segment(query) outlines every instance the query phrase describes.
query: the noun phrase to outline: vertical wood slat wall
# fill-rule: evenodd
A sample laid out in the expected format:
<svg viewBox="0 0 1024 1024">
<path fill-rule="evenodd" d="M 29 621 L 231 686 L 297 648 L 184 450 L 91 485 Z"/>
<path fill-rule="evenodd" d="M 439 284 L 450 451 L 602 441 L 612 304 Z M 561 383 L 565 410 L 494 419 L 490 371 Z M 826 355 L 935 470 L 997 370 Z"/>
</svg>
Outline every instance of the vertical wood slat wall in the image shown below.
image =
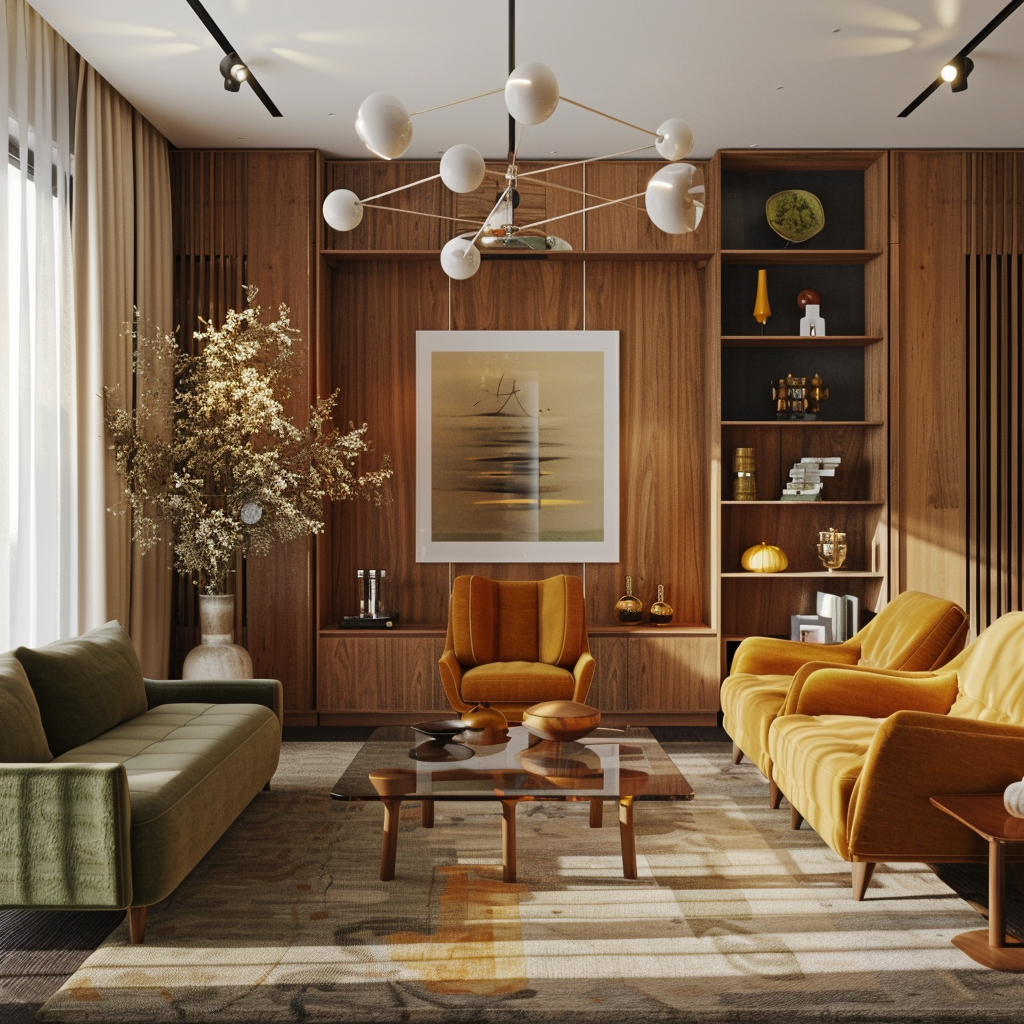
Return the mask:
<svg viewBox="0 0 1024 1024">
<path fill-rule="evenodd" d="M 315 337 L 316 244 L 318 155 L 313 151 L 180 151 L 170 153 L 174 223 L 175 321 L 180 328 L 180 345 L 192 352 L 199 317 L 217 325 L 228 309 L 245 306 L 245 286 L 255 284 L 265 317 L 272 318 L 281 302 L 289 306 L 292 324 L 300 330 L 302 343 L 296 354 L 293 394 L 285 409 L 300 427 L 306 423 L 313 390 L 312 353 Z M 313 573 L 313 538 L 299 538 L 263 557 L 247 559 L 239 591 L 241 638 L 252 656 L 255 676 L 280 679 L 284 685 L 286 714 L 294 724 L 315 724 Z M 175 577 L 171 661 L 172 674 L 179 674 L 184 654 L 199 641 L 196 593 L 190 581 Z"/>
<path fill-rule="evenodd" d="M 1019 153 L 969 153 L 965 159 L 963 242 L 966 309 L 963 370 L 965 383 L 967 453 L 964 484 L 968 495 L 966 533 L 967 610 L 978 633 L 1004 613 L 1022 609 L 1022 436 L 1024 429 L 1022 362 L 1022 275 L 1024 264 L 1021 202 L 1024 198 L 1024 157 Z"/>
</svg>

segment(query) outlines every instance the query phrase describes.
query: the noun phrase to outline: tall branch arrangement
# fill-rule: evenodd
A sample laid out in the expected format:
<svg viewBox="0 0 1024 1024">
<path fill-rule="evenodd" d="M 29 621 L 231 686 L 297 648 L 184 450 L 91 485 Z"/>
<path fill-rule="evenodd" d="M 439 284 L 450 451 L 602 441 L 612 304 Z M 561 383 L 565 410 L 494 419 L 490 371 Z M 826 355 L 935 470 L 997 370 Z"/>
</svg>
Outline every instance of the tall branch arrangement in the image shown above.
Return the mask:
<svg viewBox="0 0 1024 1024">
<path fill-rule="evenodd" d="M 125 481 L 125 501 L 111 512 L 132 514 L 132 536 L 144 551 L 158 542 L 162 521 L 171 526 L 175 569 L 198 577 L 211 593 L 222 583 L 237 553 L 265 554 L 277 543 L 323 531 L 323 499 L 344 500 L 360 497 L 382 503 L 384 482 L 392 475 L 389 457 L 384 455 L 379 469 L 359 474 L 354 468 L 357 458 L 370 450 L 366 424 L 343 433 L 331 421 L 338 391 L 311 406 L 308 427 L 298 427 L 284 410 L 294 376 L 294 346 L 300 332 L 291 326 L 288 308 L 281 304 L 276 320 L 264 324 L 260 305 L 251 305 L 241 313 L 230 309 L 220 328 L 200 321 L 204 329 L 194 335 L 197 355 L 180 352 L 174 335 L 151 330 L 138 335 L 134 368 L 135 410 L 125 409 L 118 400 L 119 388 L 105 388 L 106 420 L 118 471 Z M 249 289 L 250 304 L 257 290 Z"/>
</svg>

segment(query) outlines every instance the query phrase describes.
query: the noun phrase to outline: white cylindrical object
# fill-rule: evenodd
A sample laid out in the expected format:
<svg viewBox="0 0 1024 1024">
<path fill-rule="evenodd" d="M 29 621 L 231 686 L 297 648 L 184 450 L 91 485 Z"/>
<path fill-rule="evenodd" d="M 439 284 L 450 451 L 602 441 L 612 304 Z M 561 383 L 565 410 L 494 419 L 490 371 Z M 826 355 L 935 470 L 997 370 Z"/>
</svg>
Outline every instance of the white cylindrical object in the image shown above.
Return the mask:
<svg viewBox="0 0 1024 1024">
<path fill-rule="evenodd" d="M 1004 807 L 1009 814 L 1015 817 L 1024 818 L 1024 781 L 1012 783 L 1004 790 Z"/>
<path fill-rule="evenodd" d="M 662 122 L 657 131 L 659 138 L 655 145 L 657 151 L 665 160 L 674 161 L 684 159 L 692 150 L 694 139 L 693 129 L 687 121 L 677 118 L 672 118 Z"/>
<path fill-rule="evenodd" d="M 486 170 L 484 159 L 477 149 L 467 144 L 459 144 L 449 148 L 443 155 L 440 164 L 440 175 L 443 182 L 451 191 L 461 194 L 472 192 L 480 186 Z"/>
<path fill-rule="evenodd" d="M 324 201 L 322 209 L 324 218 L 331 228 L 340 231 L 348 231 L 354 229 L 361 222 L 363 215 L 363 207 L 357 195 L 352 191 L 345 189 L 338 189 L 329 193 Z"/>
<path fill-rule="evenodd" d="M 700 222 L 704 206 L 704 189 L 702 173 L 696 166 L 686 163 L 674 163 L 661 168 L 652 176 L 646 189 L 645 202 L 649 218 L 660 229 L 671 234 L 685 234 L 694 231 Z"/>
<path fill-rule="evenodd" d="M 527 125 L 540 124 L 549 118 L 556 108 L 560 97 L 557 78 L 549 67 L 539 61 L 528 61 L 516 67 L 507 80 L 505 88 L 505 99 L 507 110 L 517 122 Z"/>
<path fill-rule="evenodd" d="M 479 250 L 469 239 L 457 236 L 444 245 L 440 255 L 440 262 L 446 274 L 451 278 L 457 280 L 464 280 L 470 278 L 478 271 L 481 259 Z"/>
<path fill-rule="evenodd" d="M 393 94 L 375 93 L 367 97 L 360 106 L 355 124 L 357 134 L 370 151 L 385 159 L 394 159 L 401 156 L 411 143 L 413 130 L 410 118 L 403 104 Z"/>
</svg>

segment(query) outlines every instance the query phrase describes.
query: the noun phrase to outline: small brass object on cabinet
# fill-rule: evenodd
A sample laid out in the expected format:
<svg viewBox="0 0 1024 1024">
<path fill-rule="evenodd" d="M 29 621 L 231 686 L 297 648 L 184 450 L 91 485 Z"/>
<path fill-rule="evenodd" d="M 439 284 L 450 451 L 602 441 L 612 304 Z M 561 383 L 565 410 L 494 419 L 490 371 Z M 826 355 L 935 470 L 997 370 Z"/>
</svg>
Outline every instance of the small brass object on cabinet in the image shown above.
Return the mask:
<svg viewBox="0 0 1024 1024">
<path fill-rule="evenodd" d="M 657 601 L 650 606 L 650 620 L 653 625 L 664 625 L 671 622 L 674 613 L 672 607 L 664 601 L 664 585 L 658 584 Z"/>
<path fill-rule="evenodd" d="M 752 447 L 741 447 L 735 449 L 733 459 L 732 500 L 743 501 L 753 501 L 756 497 L 756 486 L 754 452 Z"/>
<path fill-rule="evenodd" d="M 643 603 L 632 592 L 632 577 L 628 574 L 625 579 L 626 592 L 617 602 L 614 609 L 614 616 L 618 622 L 629 625 L 641 622 L 643 614 Z"/>
<path fill-rule="evenodd" d="M 820 531 L 817 547 L 818 556 L 829 573 L 833 572 L 844 564 L 847 554 L 846 533 L 829 526 L 825 531 Z"/>
</svg>

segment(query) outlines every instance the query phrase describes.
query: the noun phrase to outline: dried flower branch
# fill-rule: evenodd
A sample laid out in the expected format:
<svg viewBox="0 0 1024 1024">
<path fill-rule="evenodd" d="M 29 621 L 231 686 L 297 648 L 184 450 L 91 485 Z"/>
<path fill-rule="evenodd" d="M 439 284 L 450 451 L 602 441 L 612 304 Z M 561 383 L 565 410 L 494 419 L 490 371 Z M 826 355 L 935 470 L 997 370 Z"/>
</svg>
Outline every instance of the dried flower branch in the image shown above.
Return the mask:
<svg viewBox="0 0 1024 1024">
<path fill-rule="evenodd" d="M 134 368 L 136 399 L 134 411 L 118 406 L 119 388 L 105 388 L 106 420 L 118 471 L 124 479 L 126 500 L 114 513 L 131 512 L 133 537 L 145 551 L 158 541 L 160 521 L 171 525 L 176 569 L 201 578 L 209 592 L 221 584 L 239 549 L 245 554 L 265 554 L 277 543 L 323 531 L 323 499 L 344 500 L 360 497 L 382 503 L 384 482 L 393 475 L 386 455 L 378 470 L 359 474 L 353 469 L 358 457 L 370 450 L 366 424 L 342 434 L 331 420 L 339 392 L 316 401 L 305 429 L 296 426 L 282 405 L 290 397 L 296 329 L 291 326 L 287 306 L 280 305 L 277 320 L 263 324 L 260 306 L 251 305 L 257 289 L 249 288 L 249 307 L 240 313 L 230 309 L 221 328 L 208 325 L 194 336 L 199 351 L 195 356 L 179 351 L 174 335 L 151 331 L 139 332 Z"/>
</svg>

